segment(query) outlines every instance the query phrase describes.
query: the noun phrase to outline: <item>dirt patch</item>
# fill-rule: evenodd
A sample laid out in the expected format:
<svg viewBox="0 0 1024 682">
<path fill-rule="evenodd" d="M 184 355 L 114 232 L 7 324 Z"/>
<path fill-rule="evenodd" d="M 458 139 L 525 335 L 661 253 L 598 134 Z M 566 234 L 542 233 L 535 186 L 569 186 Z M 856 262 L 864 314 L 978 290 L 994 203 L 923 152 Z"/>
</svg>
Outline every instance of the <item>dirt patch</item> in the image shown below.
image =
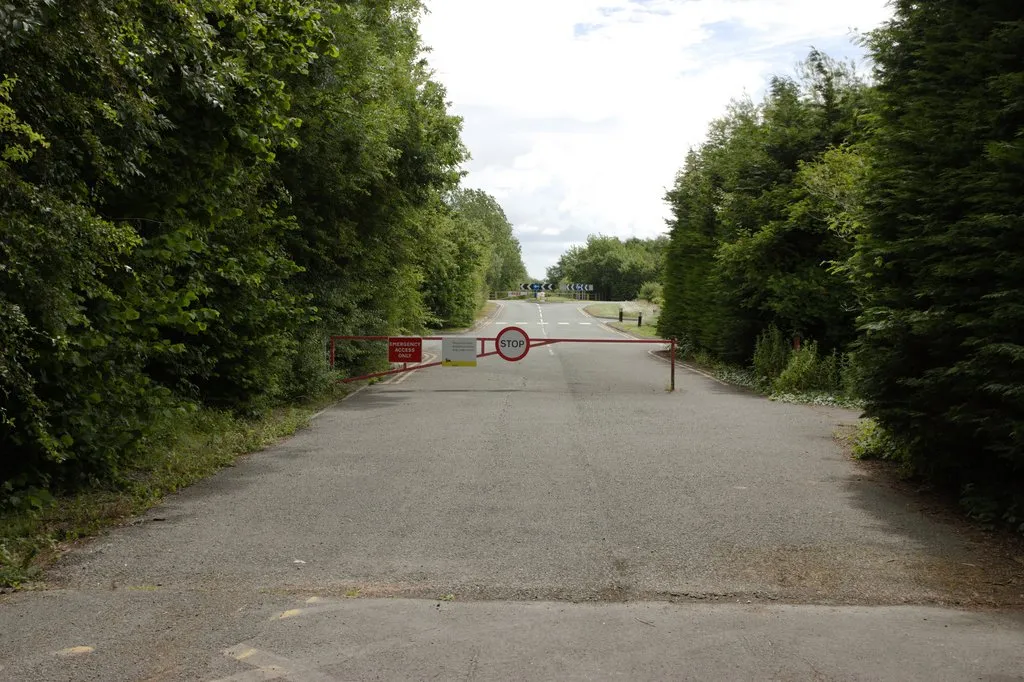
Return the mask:
<svg viewBox="0 0 1024 682">
<path fill-rule="evenodd" d="M 972 551 L 971 562 L 960 556 L 942 557 L 897 553 L 886 546 L 855 546 L 767 547 L 731 550 L 720 557 L 717 573 L 733 582 L 773 594 L 780 601 L 811 604 L 936 605 L 975 608 L 1024 608 L 1024 582 L 1014 566 L 1005 562 L 979 559 Z"/>
<path fill-rule="evenodd" d="M 920 479 L 906 476 L 894 462 L 853 459 L 849 437 L 855 427 L 851 425 L 839 429 L 835 435 L 845 455 L 851 459 L 865 481 L 893 492 L 906 501 L 907 509 L 926 517 L 942 526 L 960 541 L 965 550 L 964 556 L 930 562 L 925 567 L 929 581 L 936 589 L 944 589 L 956 605 L 1024 607 L 1024 537 L 1007 528 L 988 528 L 972 521 L 966 517 L 956 497 L 927 484 Z"/>
</svg>

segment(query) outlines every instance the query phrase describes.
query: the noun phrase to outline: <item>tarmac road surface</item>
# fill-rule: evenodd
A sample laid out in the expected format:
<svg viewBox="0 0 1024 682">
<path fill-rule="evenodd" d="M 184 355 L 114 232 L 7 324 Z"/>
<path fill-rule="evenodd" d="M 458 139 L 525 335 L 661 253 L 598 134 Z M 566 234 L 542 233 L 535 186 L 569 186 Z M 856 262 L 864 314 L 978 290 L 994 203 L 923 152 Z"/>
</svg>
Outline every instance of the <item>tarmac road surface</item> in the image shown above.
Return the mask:
<svg viewBox="0 0 1024 682">
<path fill-rule="evenodd" d="M 759 679 L 1024 680 L 1024 565 L 990 552 L 979 535 L 930 515 L 847 457 L 832 434 L 858 416 L 852 411 L 776 403 L 680 368 L 675 393 L 668 393 L 669 367 L 648 345 L 560 343 L 532 348 L 521 363 L 486 357 L 474 368 L 430 368 L 369 387 L 316 417 L 308 429 L 173 497 L 132 524 L 69 551 L 52 571 L 46 590 L 9 595 L 0 600 L 0 680 L 129 680 L 578 679 Z M 490 337 L 511 323 L 535 339 L 626 339 L 570 303 L 509 302 L 475 335 Z"/>
</svg>

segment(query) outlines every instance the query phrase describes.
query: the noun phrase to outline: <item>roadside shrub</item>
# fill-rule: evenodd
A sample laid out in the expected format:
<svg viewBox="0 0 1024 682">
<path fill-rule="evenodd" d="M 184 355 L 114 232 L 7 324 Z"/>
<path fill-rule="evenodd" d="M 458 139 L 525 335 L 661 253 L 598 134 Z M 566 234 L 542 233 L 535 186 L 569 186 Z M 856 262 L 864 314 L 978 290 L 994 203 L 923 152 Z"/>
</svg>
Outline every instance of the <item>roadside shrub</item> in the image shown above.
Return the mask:
<svg viewBox="0 0 1024 682">
<path fill-rule="evenodd" d="M 786 368 L 789 362 L 790 350 L 789 346 L 781 331 L 776 325 L 772 324 L 758 336 L 753 357 L 753 369 L 759 385 L 766 387 L 771 386 L 775 380 Z"/>
<path fill-rule="evenodd" d="M 639 289 L 638 298 L 642 300 L 646 300 L 655 305 L 661 306 L 664 302 L 663 285 L 659 282 L 649 281 L 643 283 Z"/>
<path fill-rule="evenodd" d="M 861 367 L 857 357 L 854 353 L 844 353 L 840 359 L 839 364 L 839 389 L 844 396 L 852 398 L 858 398 L 861 394 L 860 386 L 862 379 Z"/>
<path fill-rule="evenodd" d="M 874 419 L 864 419 L 859 422 L 856 433 L 852 437 L 852 450 L 855 458 L 865 460 L 879 460 L 890 461 L 905 464 L 909 463 L 908 451 L 905 446 L 897 442 L 889 432 Z"/>
<path fill-rule="evenodd" d="M 810 341 L 799 350 L 791 353 L 786 367 L 772 383 L 772 390 L 782 393 L 794 393 L 804 391 L 820 391 L 837 392 L 840 384 L 840 370 L 838 357 L 835 353 L 823 357 L 819 354 L 816 342 Z"/>
</svg>

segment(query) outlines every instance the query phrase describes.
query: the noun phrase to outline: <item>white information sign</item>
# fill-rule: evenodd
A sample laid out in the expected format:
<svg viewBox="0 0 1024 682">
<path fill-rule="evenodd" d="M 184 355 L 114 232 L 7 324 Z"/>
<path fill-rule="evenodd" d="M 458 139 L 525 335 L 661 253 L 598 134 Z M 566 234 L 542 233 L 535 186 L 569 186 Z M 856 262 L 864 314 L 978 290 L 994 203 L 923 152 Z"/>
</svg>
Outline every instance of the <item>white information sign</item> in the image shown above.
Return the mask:
<svg viewBox="0 0 1024 682">
<path fill-rule="evenodd" d="M 449 337 L 442 339 L 442 367 L 477 367 L 477 342 L 476 338 Z"/>
</svg>

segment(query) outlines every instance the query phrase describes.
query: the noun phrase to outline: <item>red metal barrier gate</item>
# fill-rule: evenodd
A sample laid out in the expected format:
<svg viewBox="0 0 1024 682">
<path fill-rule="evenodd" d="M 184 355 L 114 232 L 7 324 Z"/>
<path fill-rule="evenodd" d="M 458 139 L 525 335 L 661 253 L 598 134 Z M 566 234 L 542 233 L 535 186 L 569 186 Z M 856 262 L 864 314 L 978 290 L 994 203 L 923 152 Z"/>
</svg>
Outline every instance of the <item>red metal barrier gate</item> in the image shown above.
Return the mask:
<svg viewBox="0 0 1024 682">
<path fill-rule="evenodd" d="M 675 367 L 676 343 L 674 339 L 584 339 L 550 338 L 538 339 L 528 338 L 529 349 L 560 343 L 638 344 L 670 344 L 670 391 L 675 391 Z M 417 364 L 380 372 L 342 379 L 341 383 L 347 383 L 403 373 L 442 365 L 441 361 Z M 386 342 L 395 337 L 383 336 L 364 336 L 338 335 L 330 337 L 330 368 L 334 368 L 337 341 L 381 341 Z M 481 358 L 496 355 L 502 355 L 497 349 L 487 352 L 487 341 L 496 345 L 499 337 L 475 337 L 480 343 L 480 352 L 476 357 Z M 417 337 L 424 341 L 442 341 L 453 337 L 431 336 L 429 337 Z"/>
</svg>

